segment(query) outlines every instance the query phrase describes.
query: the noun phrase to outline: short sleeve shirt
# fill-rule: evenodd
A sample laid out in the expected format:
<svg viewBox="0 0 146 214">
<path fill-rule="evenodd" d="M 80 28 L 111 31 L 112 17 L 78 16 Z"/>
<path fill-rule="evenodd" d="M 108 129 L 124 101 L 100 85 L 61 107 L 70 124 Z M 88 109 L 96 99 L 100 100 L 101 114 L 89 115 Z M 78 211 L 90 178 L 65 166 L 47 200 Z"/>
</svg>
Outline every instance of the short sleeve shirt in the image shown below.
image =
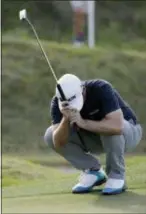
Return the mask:
<svg viewBox="0 0 146 214">
<path fill-rule="evenodd" d="M 103 120 L 106 115 L 119 109 L 121 109 L 126 120 L 133 120 L 136 125 L 136 116 L 134 112 L 131 108 L 123 99 L 117 91 L 110 83 L 104 80 L 100 80 L 99 79 L 95 80 L 91 80 L 87 81 L 84 82 L 86 90 L 86 93 L 83 107 L 80 112 L 81 116 L 85 119 L 97 121 Z M 51 103 L 51 114 L 52 124 L 56 124 L 60 122 L 62 118 L 62 114 L 59 109 L 57 97 L 53 97 Z"/>
</svg>

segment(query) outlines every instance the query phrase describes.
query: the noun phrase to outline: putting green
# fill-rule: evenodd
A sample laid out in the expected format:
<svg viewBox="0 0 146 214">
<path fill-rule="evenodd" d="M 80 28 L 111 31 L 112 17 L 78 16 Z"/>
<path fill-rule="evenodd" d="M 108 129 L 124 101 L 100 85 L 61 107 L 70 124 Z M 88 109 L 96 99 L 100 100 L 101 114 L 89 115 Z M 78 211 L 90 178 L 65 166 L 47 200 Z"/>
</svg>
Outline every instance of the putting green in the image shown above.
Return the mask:
<svg viewBox="0 0 146 214">
<path fill-rule="evenodd" d="M 48 167 L 35 164 L 23 159 L 8 157 L 8 156 L 3 158 L 3 180 L 2 209 L 3 213 L 146 213 L 146 164 L 145 166 L 146 157 L 142 156 L 130 157 L 127 158 L 127 180 L 129 188 L 128 191 L 120 195 L 114 196 L 102 196 L 99 188 L 95 188 L 92 193 L 80 195 L 75 195 L 71 194 L 71 190 L 72 186 L 76 183 L 77 176 L 79 175 L 79 172 L 65 173 L 57 168 Z M 10 165 L 10 158 L 11 160 L 11 166 L 8 170 L 8 165 Z M 12 181 L 17 178 L 18 183 Z M 8 182 L 8 176 L 9 178 L 9 185 Z M 103 187 L 101 185 L 100 189 Z M 4 180 L 7 179 L 7 182 Z"/>
</svg>

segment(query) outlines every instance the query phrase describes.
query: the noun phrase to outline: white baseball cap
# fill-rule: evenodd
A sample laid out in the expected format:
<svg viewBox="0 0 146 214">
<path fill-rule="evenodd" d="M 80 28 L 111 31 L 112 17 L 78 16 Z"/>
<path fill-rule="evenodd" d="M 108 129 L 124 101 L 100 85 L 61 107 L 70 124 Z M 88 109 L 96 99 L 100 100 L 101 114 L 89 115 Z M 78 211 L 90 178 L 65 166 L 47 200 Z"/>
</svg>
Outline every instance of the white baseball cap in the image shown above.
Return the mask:
<svg viewBox="0 0 146 214">
<path fill-rule="evenodd" d="M 72 74 L 64 74 L 58 81 L 58 83 L 61 87 L 65 96 L 65 97 L 69 103 L 69 106 L 73 108 L 78 110 L 79 112 L 82 109 L 84 101 L 83 100 L 83 93 L 82 95 L 83 90 L 82 83 L 80 79 L 76 76 Z M 61 106 L 61 96 L 56 86 L 56 95 L 59 101 L 59 109 Z"/>
</svg>

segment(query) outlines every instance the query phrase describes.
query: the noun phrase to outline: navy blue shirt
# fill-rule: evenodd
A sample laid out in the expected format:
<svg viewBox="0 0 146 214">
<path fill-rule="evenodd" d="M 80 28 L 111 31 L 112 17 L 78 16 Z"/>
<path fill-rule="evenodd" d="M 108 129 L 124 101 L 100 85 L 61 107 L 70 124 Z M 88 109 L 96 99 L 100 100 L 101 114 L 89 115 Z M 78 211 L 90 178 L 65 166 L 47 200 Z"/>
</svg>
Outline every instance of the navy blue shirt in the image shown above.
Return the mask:
<svg viewBox="0 0 146 214">
<path fill-rule="evenodd" d="M 86 90 L 86 94 L 84 104 L 82 109 L 80 112 L 83 119 L 93 120 L 98 121 L 102 120 L 106 115 L 110 113 L 119 109 L 121 109 L 126 120 L 131 120 L 131 118 L 136 125 L 137 120 L 135 114 L 128 104 L 124 101 L 116 89 L 108 82 L 104 80 L 95 79 L 97 80 L 92 80 L 86 81 L 84 82 Z M 62 118 L 62 114 L 59 109 L 57 97 L 53 97 L 52 101 L 51 102 L 51 113 L 52 123 L 55 124 L 60 123 L 60 122 Z"/>
</svg>

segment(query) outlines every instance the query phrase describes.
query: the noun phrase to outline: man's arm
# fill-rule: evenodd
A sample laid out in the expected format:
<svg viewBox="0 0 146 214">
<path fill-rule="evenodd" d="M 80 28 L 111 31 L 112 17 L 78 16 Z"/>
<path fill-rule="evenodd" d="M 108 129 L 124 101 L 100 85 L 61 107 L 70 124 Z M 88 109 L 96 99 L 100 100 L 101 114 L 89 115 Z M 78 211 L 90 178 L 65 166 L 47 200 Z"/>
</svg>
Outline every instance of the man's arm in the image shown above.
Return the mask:
<svg viewBox="0 0 146 214">
<path fill-rule="evenodd" d="M 53 142 L 54 146 L 56 149 L 60 147 L 61 146 L 65 145 L 68 141 L 69 131 L 69 120 L 67 118 L 63 117 L 60 123 L 56 125 L 53 126 Z"/>
<path fill-rule="evenodd" d="M 118 100 L 116 94 L 115 96 L 115 92 L 110 84 L 106 84 L 100 89 L 101 91 L 101 97 L 102 111 L 104 112 L 105 116 L 101 121 L 91 121 L 89 120 L 85 121 L 84 126 L 85 129 L 96 132 L 101 134 L 114 135 L 118 135 L 122 133 L 123 127 L 123 114 L 120 108 Z"/>
<path fill-rule="evenodd" d="M 85 120 L 81 118 L 80 113 L 78 112 L 72 113 L 74 114 L 72 117 L 72 122 L 76 123 L 79 127 L 89 131 L 101 134 L 114 135 L 118 135 L 122 133 L 123 127 L 123 114 L 121 110 L 116 96 L 114 91 L 111 86 L 112 85 L 106 84 L 100 89 L 101 91 L 101 100 L 102 112 L 103 112 L 105 116 L 104 117 L 101 121 Z"/>
<path fill-rule="evenodd" d="M 68 142 L 69 128 L 69 114 L 70 110 L 66 104 L 67 104 L 66 102 L 62 102 L 62 105 L 61 110 L 59 109 L 58 102 L 56 98 L 54 98 L 51 103 L 51 110 L 52 124 L 53 134 L 52 132 L 53 143 L 55 148 L 59 148 L 59 147 L 64 145 Z"/>
<path fill-rule="evenodd" d="M 84 120 L 82 124 L 82 128 L 89 131 L 102 134 L 113 135 L 120 135 L 122 133 L 123 127 L 123 114 L 121 110 L 120 109 L 108 114 L 107 114 L 103 120 L 99 121 Z"/>
</svg>

